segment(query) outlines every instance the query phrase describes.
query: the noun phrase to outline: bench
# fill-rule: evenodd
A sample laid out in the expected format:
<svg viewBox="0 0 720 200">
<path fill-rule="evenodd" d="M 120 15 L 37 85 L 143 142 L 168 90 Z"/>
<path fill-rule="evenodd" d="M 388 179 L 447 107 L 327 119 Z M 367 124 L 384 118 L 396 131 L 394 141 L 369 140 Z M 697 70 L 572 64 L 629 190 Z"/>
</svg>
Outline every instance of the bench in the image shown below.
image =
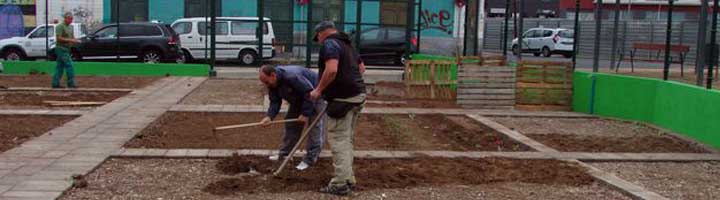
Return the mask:
<svg viewBox="0 0 720 200">
<path fill-rule="evenodd" d="M 660 57 L 661 53 L 666 51 L 666 44 L 646 43 L 633 43 L 633 48 L 630 52 L 631 71 L 634 72 L 634 61 L 638 50 L 652 51 L 656 52 L 655 59 L 643 59 L 640 61 L 664 61 Z M 679 59 L 675 60 L 671 55 L 670 59 L 670 63 L 681 64 L 681 75 L 683 74 L 684 68 L 684 62 L 687 54 L 690 50 L 690 47 L 686 45 L 670 45 L 670 53 L 677 53 Z M 619 70 L 620 65 L 623 60 L 625 60 L 625 55 L 621 50 L 618 55 L 620 55 L 617 64 L 616 71 Z M 649 57 L 652 58 L 652 56 Z"/>
</svg>

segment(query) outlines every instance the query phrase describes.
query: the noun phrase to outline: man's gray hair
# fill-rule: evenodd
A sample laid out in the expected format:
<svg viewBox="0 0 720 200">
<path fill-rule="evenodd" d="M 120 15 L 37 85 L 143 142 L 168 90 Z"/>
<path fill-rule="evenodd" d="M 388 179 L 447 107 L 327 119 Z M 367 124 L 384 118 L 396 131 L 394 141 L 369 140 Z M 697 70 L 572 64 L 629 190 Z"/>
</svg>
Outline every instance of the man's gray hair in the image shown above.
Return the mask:
<svg viewBox="0 0 720 200">
<path fill-rule="evenodd" d="M 73 14 L 70 12 L 66 12 L 62 14 L 63 18 L 72 17 L 73 17 Z"/>
</svg>

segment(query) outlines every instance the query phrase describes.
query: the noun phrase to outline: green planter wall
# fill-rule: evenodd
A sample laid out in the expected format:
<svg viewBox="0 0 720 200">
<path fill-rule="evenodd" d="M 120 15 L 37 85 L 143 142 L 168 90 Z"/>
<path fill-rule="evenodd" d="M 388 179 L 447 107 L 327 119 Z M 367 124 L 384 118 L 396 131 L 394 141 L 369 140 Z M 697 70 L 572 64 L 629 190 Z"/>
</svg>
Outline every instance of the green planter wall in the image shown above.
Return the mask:
<svg viewBox="0 0 720 200">
<path fill-rule="evenodd" d="M 707 89 L 678 82 L 610 74 L 582 72 L 575 72 L 574 79 L 573 110 L 577 112 L 590 113 L 591 105 L 595 115 L 648 122 L 684 135 L 720 149 L 720 91 Z M 592 93 L 592 79 L 594 75 L 595 83 L 594 98 L 591 99 Z"/>
<path fill-rule="evenodd" d="M 209 66 L 204 64 L 156 64 L 134 63 L 97 62 L 74 62 L 75 75 L 122 76 L 163 76 L 167 75 L 178 76 L 209 76 Z M 11 62 L 2 62 L 5 69 L 4 74 L 28 74 L 32 72 L 41 73 L 54 74 L 55 62 L 37 61 L 15 61 Z"/>
</svg>

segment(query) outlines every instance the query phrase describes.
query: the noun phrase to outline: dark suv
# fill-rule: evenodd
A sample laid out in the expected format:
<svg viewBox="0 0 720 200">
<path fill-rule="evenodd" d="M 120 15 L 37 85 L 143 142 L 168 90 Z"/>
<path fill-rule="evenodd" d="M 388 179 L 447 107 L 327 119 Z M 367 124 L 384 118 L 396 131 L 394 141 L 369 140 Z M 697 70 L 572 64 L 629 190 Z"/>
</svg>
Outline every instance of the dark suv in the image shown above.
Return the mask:
<svg viewBox="0 0 720 200">
<path fill-rule="evenodd" d="M 139 59 L 146 63 L 170 62 L 185 63 L 185 58 L 180 49 L 180 41 L 178 35 L 169 25 L 153 23 L 119 23 L 120 35 L 118 40 L 118 26 L 115 24 L 105 26 L 81 39 L 82 43 L 73 49 L 73 57 L 78 60 L 83 59 L 115 59 L 118 55 L 122 58 L 134 58 Z"/>
<path fill-rule="evenodd" d="M 359 52 L 362 59 L 368 63 L 391 62 L 397 65 L 402 65 L 406 62 L 405 53 L 407 49 L 406 34 L 406 28 L 390 27 L 382 27 L 380 28 L 373 28 L 365 29 L 360 33 L 361 43 L 359 47 Z M 414 34 L 411 37 L 411 53 L 417 53 L 417 40 Z M 351 35 L 351 39 L 355 39 L 355 37 Z"/>
</svg>

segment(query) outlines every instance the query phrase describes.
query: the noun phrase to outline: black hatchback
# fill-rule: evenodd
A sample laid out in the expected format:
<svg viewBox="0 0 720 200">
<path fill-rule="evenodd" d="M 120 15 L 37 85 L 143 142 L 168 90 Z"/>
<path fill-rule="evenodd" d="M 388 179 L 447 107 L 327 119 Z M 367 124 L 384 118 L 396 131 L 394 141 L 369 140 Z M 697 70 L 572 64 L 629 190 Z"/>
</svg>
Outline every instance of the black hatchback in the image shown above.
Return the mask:
<svg viewBox="0 0 720 200">
<path fill-rule="evenodd" d="M 107 25 L 81 39 L 82 42 L 72 51 L 74 59 L 114 59 L 119 56 L 122 59 L 138 59 L 146 63 L 170 62 L 185 63 L 185 58 L 180 50 L 180 42 L 178 34 L 168 25 L 164 24 L 150 23 L 119 23 L 119 35 L 118 33 L 118 24 Z"/>
<path fill-rule="evenodd" d="M 404 65 L 406 60 L 405 55 L 407 51 L 406 30 L 405 28 L 391 27 L 382 27 L 378 28 L 372 28 L 364 29 L 360 34 L 361 42 L 359 48 L 359 53 L 362 59 L 367 63 L 379 64 L 382 63 L 392 63 L 398 65 Z M 417 53 L 417 39 L 413 33 L 410 41 L 411 45 L 410 53 Z M 355 39 L 354 34 L 356 33 L 353 33 L 352 39 Z"/>
</svg>

